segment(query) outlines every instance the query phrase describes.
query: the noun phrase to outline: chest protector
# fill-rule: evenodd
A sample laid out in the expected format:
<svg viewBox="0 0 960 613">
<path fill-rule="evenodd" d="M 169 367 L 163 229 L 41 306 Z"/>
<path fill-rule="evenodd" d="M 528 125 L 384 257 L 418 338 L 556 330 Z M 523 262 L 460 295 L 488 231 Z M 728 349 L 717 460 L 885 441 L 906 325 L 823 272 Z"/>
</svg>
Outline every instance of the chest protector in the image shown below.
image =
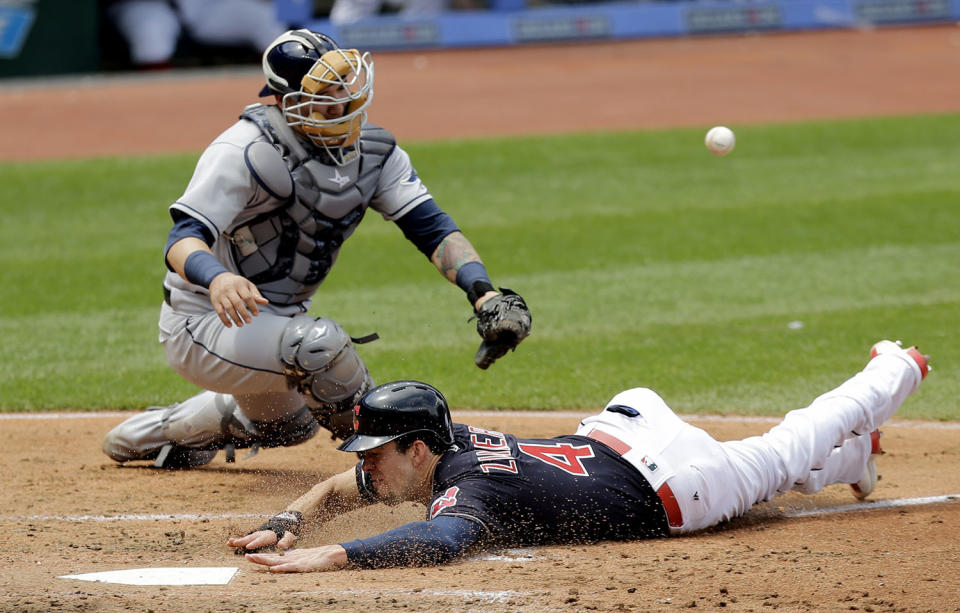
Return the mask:
<svg viewBox="0 0 960 613">
<path fill-rule="evenodd" d="M 245 152 L 245 159 L 253 177 L 276 202 L 276 206 L 230 232 L 231 251 L 240 274 L 256 284 L 262 294 L 273 303 L 283 305 L 299 303 L 311 297 L 330 271 L 342 245 L 360 222 L 374 194 L 385 160 L 395 146 L 394 136 L 386 130 L 372 125 L 364 126 L 352 159 L 343 166 L 324 163 L 326 154 L 300 141 L 285 121 L 277 107 L 254 104 L 244 109 L 240 117 L 256 124 L 272 146 L 259 141 L 249 144 Z"/>
</svg>

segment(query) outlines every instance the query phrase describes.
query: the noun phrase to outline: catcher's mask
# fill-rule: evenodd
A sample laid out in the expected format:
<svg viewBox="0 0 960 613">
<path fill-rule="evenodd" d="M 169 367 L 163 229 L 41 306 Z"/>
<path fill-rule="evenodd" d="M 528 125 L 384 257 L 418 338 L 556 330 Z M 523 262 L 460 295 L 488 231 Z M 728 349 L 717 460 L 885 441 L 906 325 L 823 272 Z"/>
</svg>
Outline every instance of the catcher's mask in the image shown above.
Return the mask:
<svg viewBox="0 0 960 613">
<path fill-rule="evenodd" d="M 267 93 L 282 95 L 280 107 L 287 123 L 329 154 L 330 158 L 339 165 L 345 164 L 347 157 L 344 150 L 355 143 L 366 120 L 366 110 L 372 101 L 374 68 L 371 55 L 354 49 L 340 49 L 332 38 L 305 30 L 294 30 L 281 35 L 263 54 L 263 67 L 267 85 L 264 89 Z M 342 115 L 327 118 L 329 106 L 343 106 Z"/>
<path fill-rule="evenodd" d="M 376 448 L 410 433 L 430 433 L 444 446 L 451 446 L 454 441 L 453 429 L 448 405 L 442 394 L 435 388 L 423 382 L 408 380 L 380 385 L 364 395 L 354 410 L 354 434 L 339 446 L 339 450 L 349 452 L 361 452 Z"/>
</svg>

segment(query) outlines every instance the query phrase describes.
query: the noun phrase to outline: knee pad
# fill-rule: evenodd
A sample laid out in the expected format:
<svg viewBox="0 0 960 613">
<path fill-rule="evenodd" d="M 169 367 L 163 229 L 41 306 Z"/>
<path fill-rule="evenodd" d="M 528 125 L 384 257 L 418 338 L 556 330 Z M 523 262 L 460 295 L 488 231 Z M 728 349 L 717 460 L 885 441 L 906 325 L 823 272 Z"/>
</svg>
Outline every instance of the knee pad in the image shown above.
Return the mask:
<svg viewBox="0 0 960 613">
<path fill-rule="evenodd" d="M 144 459 L 154 452 L 166 442 L 160 429 L 161 414 L 155 410 L 134 415 L 112 429 L 108 433 L 104 438 L 102 446 L 103 452 L 112 459 L 119 462 Z"/>
<path fill-rule="evenodd" d="M 353 345 L 350 337 L 334 320 L 327 318 L 314 318 L 307 315 L 298 315 L 291 320 L 284 329 L 280 345 L 280 358 L 286 367 L 285 374 L 305 398 L 311 408 L 338 410 L 352 407 L 355 401 L 372 386 L 372 380 L 366 367 Z"/>
</svg>

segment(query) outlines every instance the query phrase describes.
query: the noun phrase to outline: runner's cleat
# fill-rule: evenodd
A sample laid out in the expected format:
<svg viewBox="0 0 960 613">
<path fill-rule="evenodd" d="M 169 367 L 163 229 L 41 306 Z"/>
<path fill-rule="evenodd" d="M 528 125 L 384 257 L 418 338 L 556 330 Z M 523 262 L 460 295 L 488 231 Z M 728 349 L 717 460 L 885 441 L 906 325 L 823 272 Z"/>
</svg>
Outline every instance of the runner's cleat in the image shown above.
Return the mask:
<svg viewBox="0 0 960 613">
<path fill-rule="evenodd" d="M 876 357 L 881 354 L 900 352 L 906 353 L 919 367 L 921 376 L 922 381 L 933 368 L 929 364 L 929 356 L 922 354 L 916 346 L 912 346 L 906 349 L 903 348 L 901 341 L 896 341 L 882 340 L 873 345 L 870 354 L 871 359 Z"/>
</svg>

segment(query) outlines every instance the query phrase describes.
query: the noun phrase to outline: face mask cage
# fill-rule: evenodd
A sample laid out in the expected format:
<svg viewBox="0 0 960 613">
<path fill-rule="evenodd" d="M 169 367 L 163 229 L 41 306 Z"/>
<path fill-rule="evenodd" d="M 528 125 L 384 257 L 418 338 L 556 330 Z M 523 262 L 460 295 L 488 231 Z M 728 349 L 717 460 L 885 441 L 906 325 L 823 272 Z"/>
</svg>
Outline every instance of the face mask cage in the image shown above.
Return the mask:
<svg viewBox="0 0 960 613">
<path fill-rule="evenodd" d="M 366 110 L 372 101 L 374 68 L 370 53 L 361 53 L 354 49 L 336 49 L 327 52 L 318 60 L 302 79 L 300 91 L 284 95 L 281 105 L 287 123 L 302 133 L 312 142 L 326 151 L 337 164 L 344 164 L 344 153 L 357 139 L 366 120 Z M 338 105 L 343 108 L 340 116 L 328 118 Z"/>
</svg>

